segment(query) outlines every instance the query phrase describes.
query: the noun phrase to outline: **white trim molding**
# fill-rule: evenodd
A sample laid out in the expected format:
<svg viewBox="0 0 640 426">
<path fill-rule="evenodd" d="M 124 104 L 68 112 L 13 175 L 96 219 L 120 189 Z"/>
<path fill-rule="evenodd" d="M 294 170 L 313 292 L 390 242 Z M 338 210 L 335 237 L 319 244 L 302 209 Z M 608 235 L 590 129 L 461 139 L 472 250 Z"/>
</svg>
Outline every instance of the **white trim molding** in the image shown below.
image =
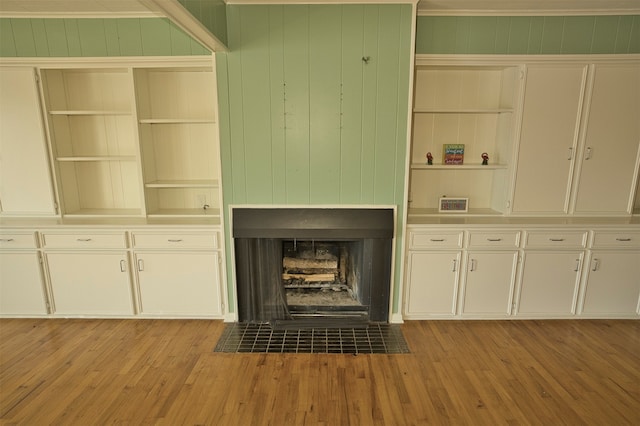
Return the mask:
<svg viewBox="0 0 640 426">
<path fill-rule="evenodd" d="M 420 0 L 418 4 L 418 16 L 570 16 L 593 15 L 640 15 L 640 0 L 634 0 Z"/>
</svg>

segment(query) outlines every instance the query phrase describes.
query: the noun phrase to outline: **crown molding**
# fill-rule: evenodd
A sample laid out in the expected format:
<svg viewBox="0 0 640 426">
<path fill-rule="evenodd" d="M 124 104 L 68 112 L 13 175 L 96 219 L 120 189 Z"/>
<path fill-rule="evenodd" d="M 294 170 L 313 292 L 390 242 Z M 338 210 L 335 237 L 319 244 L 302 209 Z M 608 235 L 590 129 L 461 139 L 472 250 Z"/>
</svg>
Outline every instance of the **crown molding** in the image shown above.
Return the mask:
<svg viewBox="0 0 640 426">
<path fill-rule="evenodd" d="M 295 4 L 300 5 L 305 5 L 325 4 L 329 5 L 348 4 L 410 4 L 417 5 L 419 0 L 285 0 L 227 0 L 224 2 L 228 5 L 291 5 Z"/>
</svg>

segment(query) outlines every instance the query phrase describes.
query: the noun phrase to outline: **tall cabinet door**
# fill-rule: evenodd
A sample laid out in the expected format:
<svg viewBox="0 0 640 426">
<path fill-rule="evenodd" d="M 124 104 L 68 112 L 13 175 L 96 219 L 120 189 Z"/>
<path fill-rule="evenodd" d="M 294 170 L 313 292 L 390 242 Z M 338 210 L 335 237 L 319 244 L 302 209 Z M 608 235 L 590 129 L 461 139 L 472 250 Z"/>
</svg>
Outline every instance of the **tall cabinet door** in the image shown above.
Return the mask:
<svg viewBox="0 0 640 426">
<path fill-rule="evenodd" d="M 0 68 L 0 192 L 1 212 L 7 214 L 56 215 L 54 198 L 47 156 L 46 143 L 34 68 Z"/>
<path fill-rule="evenodd" d="M 518 160 L 512 209 L 513 213 L 520 214 L 544 212 L 551 213 L 567 213 L 569 201 L 574 160 L 578 142 L 577 138 L 587 67 L 587 65 L 577 65 L 529 66 L 527 70 Z"/>
<path fill-rule="evenodd" d="M 640 145 L 640 64 L 627 64 L 623 65 L 595 65 L 592 92 L 586 126 L 584 147 L 578 184 L 575 200 L 575 213 L 592 214 L 620 214 L 631 213 L 634 178 Z"/>
</svg>

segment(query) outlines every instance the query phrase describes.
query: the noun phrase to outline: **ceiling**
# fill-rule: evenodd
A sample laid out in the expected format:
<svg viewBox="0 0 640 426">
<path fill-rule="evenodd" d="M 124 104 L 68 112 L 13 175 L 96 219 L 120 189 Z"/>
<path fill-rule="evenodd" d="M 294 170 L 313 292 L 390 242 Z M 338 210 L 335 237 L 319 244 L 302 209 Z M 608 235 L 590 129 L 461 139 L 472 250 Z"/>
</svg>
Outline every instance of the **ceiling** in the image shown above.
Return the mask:
<svg viewBox="0 0 640 426">
<path fill-rule="evenodd" d="M 584 14 L 640 14 L 640 0 L 419 0 L 418 10 L 421 15 L 559 15 Z M 78 16 L 90 17 L 158 16 L 163 16 L 162 10 L 156 5 L 161 1 L 137 0 L 0 0 L 0 16 L 27 17 L 61 17 Z M 294 3 L 343 3 L 337 0 L 227 0 L 228 3 L 239 4 Z M 348 0 L 343 2 L 366 2 L 367 0 Z M 368 0 L 374 4 L 382 0 Z M 399 0 L 386 0 L 392 2 Z"/>
</svg>

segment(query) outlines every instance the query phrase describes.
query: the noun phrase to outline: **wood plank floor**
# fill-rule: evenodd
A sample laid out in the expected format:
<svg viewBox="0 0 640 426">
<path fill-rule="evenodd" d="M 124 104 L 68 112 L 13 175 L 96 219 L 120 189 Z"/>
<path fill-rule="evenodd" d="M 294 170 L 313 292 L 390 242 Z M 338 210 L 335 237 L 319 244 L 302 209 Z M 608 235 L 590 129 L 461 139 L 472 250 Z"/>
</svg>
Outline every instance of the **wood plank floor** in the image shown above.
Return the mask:
<svg viewBox="0 0 640 426">
<path fill-rule="evenodd" d="M 0 424 L 41 425 L 161 424 L 168 425 L 468 425 L 640 425 L 640 321 L 409 321 L 402 327 L 412 353 L 395 355 L 275 354 L 233 354 L 212 352 L 225 324 L 218 321 L 192 320 L 128 320 L 0 319 Z"/>
</svg>

